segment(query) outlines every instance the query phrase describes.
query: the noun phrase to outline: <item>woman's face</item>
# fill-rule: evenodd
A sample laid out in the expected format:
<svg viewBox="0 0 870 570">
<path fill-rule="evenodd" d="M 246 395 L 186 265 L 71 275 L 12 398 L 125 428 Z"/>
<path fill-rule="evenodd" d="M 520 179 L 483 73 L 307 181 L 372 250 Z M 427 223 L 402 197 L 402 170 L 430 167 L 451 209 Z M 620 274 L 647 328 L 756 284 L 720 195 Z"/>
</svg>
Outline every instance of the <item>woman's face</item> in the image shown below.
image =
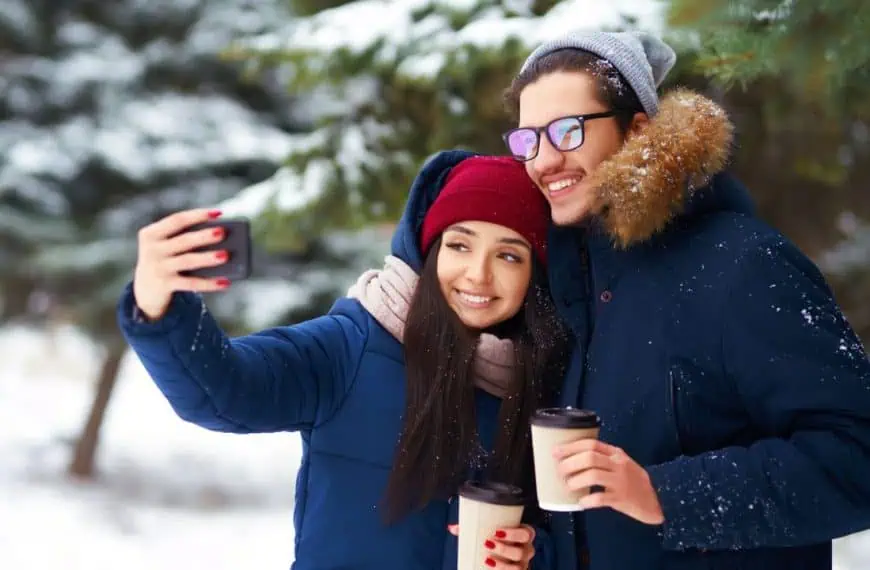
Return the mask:
<svg viewBox="0 0 870 570">
<path fill-rule="evenodd" d="M 437 260 L 437 274 L 441 290 L 448 304 L 467 327 L 476 330 L 482 330 L 501 323 L 515 316 L 521 310 L 531 280 L 532 270 L 532 248 L 528 241 L 512 229 L 492 223 L 479 221 L 466 221 L 449 226 L 443 233 Z"/>
<path fill-rule="evenodd" d="M 620 149 L 624 141 L 615 117 L 588 120 L 584 126 L 584 142 L 578 149 L 563 152 L 555 148 L 545 136 L 541 136 L 537 157 L 525 163 L 527 172 L 550 203 L 553 221 L 557 225 L 575 225 L 598 213 L 603 205 L 595 189 L 586 181 L 597 166 Z M 588 74 L 576 71 L 558 71 L 541 76 L 522 90 L 519 100 L 519 127 L 541 127 L 558 118 L 610 111 L 598 98 L 595 80 Z"/>
</svg>

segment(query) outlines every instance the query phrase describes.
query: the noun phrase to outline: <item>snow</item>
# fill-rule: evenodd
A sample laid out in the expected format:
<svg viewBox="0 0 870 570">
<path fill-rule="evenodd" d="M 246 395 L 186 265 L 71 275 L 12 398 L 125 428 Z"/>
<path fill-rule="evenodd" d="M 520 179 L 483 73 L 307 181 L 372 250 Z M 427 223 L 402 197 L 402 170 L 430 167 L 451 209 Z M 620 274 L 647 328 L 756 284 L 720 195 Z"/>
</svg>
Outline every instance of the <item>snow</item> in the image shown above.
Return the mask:
<svg viewBox="0 0 870 570">
<path fill-rule="evenodd" d="M 98 368 L 100 352 L 75 330 L 61 327 L 53 335 L 15 326 L 0 330 L 0 413 L 4 427 L 0 434 L 0 543 L 0 567 L 12 570 L 40 570 L 50 568 L 113 570 L 120 564 L 131 569 L 175 568 L 219 570 L 245 568 L 284 570 L 291 565 L 293 549 L 292 513 L 294 481 L 300 455 L 299 437 L 289 434 L 240 436 L 210 432 L 185 423 L 176 417 L 133 356 L 125 359 L 116 393 L 107 414 L 99 460 L 101 478 L 94 484 L 76 483 L 62 477 L 69 454 L 69 444 L 80 429 L 91 395 L 90 383 Z"/>
<path fill-rule="evenodd" d="M 844 239 L 832 248 L 823 254 L 820 260 L 820 265 L 824 271 L 836 275 L 845 275 L 851 272 L 870 267 L 870 223 L 863 221 L 851 212 L 846 212 L 839 217 L 838 224 L 839 228 L 844 235 Z"/>
<path fill-rule="evenodd" d="M 272 279 L 260 279 L 255 281 L 242 282 L 234 285 L 238 290 L 238 295 L 245 301 L 241 310 L 243 322 L 254 330 L 267 328 L 275 325 L 276 316 L 300 309 L 308 305 L 318 289 L 301 280 L 291 281 Z M 306 272 L 305 276 L 310 279 L 310 272 Z M 270 299 L 268 303 L 262 302 L 266 298 Z"/>
<path fill-rule="evenodd" d="M 75 117 L 54 127 L 25 129 L 19 128 L 13 131 L 20 135 L 14 142 L 8 139 L 2 141 L 6 151 L 5 161 L 0 161 L 0 188 L 25 188 L 34 176 L 61 181 L 72 179 L 91 160 L 99 160 L 129 179 L 144 182 L 160 177 L 220 168 L 232 163 L 259 160 L 279 164 L 293 148 L 290 135 L 257 119 L 254 113 L 240 103 L 222 95 L 192 96 L 173 93 L 164 93 L 124 102 L 97 122 L 90 118 Z"/>
<path fill-rule="evenodd" d="M 102 86 L 125 85 L 138 80 L 145 70 L 145 62 L 141 57 L 127 48 L 122 39 L 108 35 L 93 51 L 77 51 L 50 65 L 46 65 L 44 69 L 54 74 L 53 85 L 59 90 L 56 97 L 64 99 L 84 86 L 84 84 L 93 82 Z"/>
<path fill-rule="evenodd" d="M 791 14 L 793 12 L 794 4 L 793 0 L 783 0 L 780 4 L 773 9 L 761 10 L 754 13 L 753 16 L 756 20 L 763 20 L 782 21 L 788 18 Z"/>
<path fill-rule="evenodd" d="M 14 187 L 13 181 L 16 173 L 22 176 L 39 175 L 54 179 L 65 179 L 74 175 L 78 167 L 77 160 L 65 153 L 58 138 L 42 136 L 38 130 L 33 130 L 29 133 L 32 138 L 22 138 L 8 148 L 6 155 L 7 166 L 0 171 L 0 178 L 5 186 L 9 188 Z"/>
<path fill-rule="evenodd" d="M 427 54 L 421 54 L 405 59 L 398 69 L 401 75 L 413 79 L 432 77 L 436 75 L 443 68 L 447 61 L 446 54 L 439 52 L 434 52 Z"/>
<path fill-rule="evenodd" d="M 609 2 L 590 2 L 586 0 L 565 0 L 542 16 L 508 16 L 512 7 L 495 6 L 481 11 L 472 22 L 458 31 L 452 30 L 448 14 L 459 12 L 468 13 L 480 3 L 469 0 L 362 0 L 294 21 L 281 31 L 262 35 L 245 42 L 248 46 L 265 51 L 284 49 L 318 52 L 324 58 L 333 50 L 344 49 L 357 55 L 383 41 L 376 60 L 386 63 L 412 52 L 411 58 L 423 57 L 428 65 L 409 64 L 404 69 L 418 76 L 424 68 L 434 78 L 441 68 L 435 54 L 446 54 L 468 46 L 498 48 L 510 39 L 517 39 L 530 48 L 547 39 L 572 31 L 584 29 L 606 29 L 624 26 L 627 18 L 635 18 L 639 28 L 660 33 L 664 28 L 665 3 L 655 0 L 613 0 Z M 418 14 L 429 7 L 433 11 L 421 19 Z M 358 26 L 361 21 L 367 22 L 367 26 Z"/>
<path fill-rule="evenodd" d="M 360 123 L 348 125 L 340 130 L 326 127 L 305 135 L 296 135 L 289 139 L 287 144 L 293 153 L 310 153 L 316 150 L 322 150 L 331 145 L 331 137 L 340 137 L 333 160 L 318 158 L 308 160 L 302 173 L 292 166 L 282 167 L 268 179 L 243 189 L 235 196 L 220 204 L 220 208 L 228 215 L 254 217 L 270 207 L 283 212 L 291 212 L 300 210 L 320 199 L 331 182 L 341 175 L 349 183 L 349 192 L 362 181 L 362 169 L 367 166 L 376 166 L 381 159 L 368 148 L 390 133 L 389 128 L 370 119 L 366 119 Z"/>
<path fill-rule="evenodd" d="M 0 208 L 0 232 L 7 232 L 19 236 L 27 236 L 35 241 L 45 241 L 49 242 L 66 239 L 73 231 L 73 226 L 68 220 L 60 219 L 55 219 L 48 221 L 43 218 L 26 216 Z"/>
<path fill-rule="evenodd" d="M 137 245 L 135 239 L 119 239 L 111 238 L 98 240 L 83 244 L 66 244 L 43 248 L 34 258 L 33 263 L 38 267 L 49 272 L 61 270 L 73 270 L 77 268 L 96 268 L 100 266 L 112 264 L 129 264 L 131 259 L 135 259 L 137 255 Z"/>
<path fill-rule="evenodd" d="M 127 354 L 104 427 L 104 440 L 98 458 L 101 477 L 91 484 L 73 482 L 63 476 L 71 442 L 80 428 L 91 397 L 91 383 L 98 369 L 101 351 L 73 328 L 61 326 L 50 332 L 10 326 L 0 329 L 0 416 L 4 421 L 0 436 L 0 546 L 0 567 L 12 570 L 41 570 L 51 568 L 114 570 L 121 564 L 131 570 L 172 569 L 207 570 L 287 570 L 293 558 L 293 485 L 301 451 L 299 438 L 293 434 L 237 435 L 208 432 L 177 419 L 133 355 Z M 870 565 L 870 535 L 858 535 L 835 542 L 835 570 L 862 570 Z"/>
<path fill-rule="evenodd" d="M 292 167 L 282 167 L 270 178 L 244 189 L 235 196 L 221 203 L 219 207 L 226 216 L 237 216 L 254 217 L 272 205 L 281 211 L 291 211 L 301 209 L 317 200 L 325 189 L 325 185 L 321 183 L 326 169 L 321 161 L 311 161 L 304 176 L 300 176 Z"/>
<path fill-rule="evenodd" d="M 0 24 L 7 31 L 14 35 L 16 40 L 23 41 L 38 36 L 39 24 L 36 17 L 28 7 L 29 0 L 5 0 L 3 4 L 3 8 L 0 12 Z"/>
<path fill-rule="evenodd" d="M 52 22 L 55 36 L 47 49 L 35 14 L 42 9 L 27 2 L 5 0 L 0 29 L 18 42 L 4 61 L 0 81 L 0 106 L 10 111 L 0 122 L 0 196 L 4 203 L 24 203 L 12 216 L 0 211 L 2 229 L 29 242 L 45 232 L 37 227 L 47 217 L 68 217 L 77 200 L 87 200 L 93 184 L 121 178 L 119 193 L 141 190 L 141 194 L 172 194 L 180 183 L 188 187 L 188 201 L 172 200 L 179 207 L 190 207 L 201 196 L 219 202 L 257 178 L 277 170 L 291 149 L 291 136 L 276 125 L 286 113 L 278 107 L 288 100 L 281 86 L 264 85 L 257 104 L 272 111 L 254 112 L 240 96 L 233 68 L 219 61 L 219 55 L 238 37 L 265 33 L 284 25 L 289 17 L 286 3 L 249 0 L 158 0 L 139 0 L 59 11 Z M 149 221 L 158 207 L 144 208 L 133 200 L 136 210 L 124 216 L 112 211 L 113 236 L 135 234 L 136 227 Z M 72 239 L 74 226 L 66 224 L 67 237 Z M 191 88 L 190 81 L 201 83 L 201 87 Z M 207 186 L 218 188 L 221 192 L 209 192 Z M 61 235 L 56 223 L 52 235 Z M 120 227 L 123 219 L 133 224 Z"/>
<path fill-rule="evenodd" d="M 291 149 L 289 135 L 275 127 L 259 123 L 252 112 L 238 102 L 223 96 L 188 96 L 171 93 L 165 93 L 146 99 L 133 100 L 125 104 L 96 135 L 93 150 L 94 154 L 114 166 L 117 170 L 135 180 L 180 171 L 190 171 L 214 168 L 231 162 L 261 159 L 279 163 Z"/>
<path fill-rule="evenodd" d="M 188 33 L 183 50 L 185 54 L 197 56 L 202 55 L 211 56 L 224 50 L 236 39 L 269 32 L 285 24 L 289 19 L 288 11 L 289 3 L 280 1 L 244 0 L 210 0 L 206 2 L 197 0 L 200 10 L 199 16 Z M 142 0 L 142 4 L 149 4 L 151 0 Z"/>
<path fill-rule="evenodd" d="M 288 167 L 262 183 L 251 186 L 224 205 L 233 212 L 253 216 L 270 207 L 290 212 L 302 208 L 321 198 L 327 184 L 338 181 L 346 184 L 351 205 L 359 195 L 363 169 L 383 163 L 404 163 L 406 158 L 401 151 L 383 150 L 379 140 L 390 137 L 389 127 L 357 118 L 372 114 L 363 109 L 381 106 L 378 70 L 396 70 L 399 80 L 434 82 L 450 61 L 461 61 L 480 48 L 499 50 L 510 40 L 519 40 L 529 51 L 546 39 L 580 29 L 611 29 L 625 27 L 630 18 L 635 26 L 655 32 L 663 32 L 666 5 L 659 0 L 614 0 L 605 3 L 582 0 L 564 0 L 542 16 L 530 16 L 530 2 L 522 0 L 485 6 L 478 0 L 361 0 L 291 21 L 277 31 L 260 34 L 237 42 L 243 47 L 265 53 L 285 49 L 300 56 L 291 72 L 318 77 L 334 63 L 337 49 L 353 56 L 372 55 L 372 62 L 360 61 L 361 71 L 333 85 L 319 85 L 313 95 L 293 115 L 321 122 L 333 121 L 333 128 L 323 127 L 324 139 L 303 151 L 295 149 L 290 154 L 306 163 L 301 172 Z M 450 112 L 461 115 L 469 109 L 462 100 L 450 99 Z M 458 30 L 453 29 L 458 16 L 470 15 L 470 21 Z M 303 160 L 316 155 L 330 160 Z M 343 137 L 335 144 L 326 144 L 335 137 Z"/>
</svg>

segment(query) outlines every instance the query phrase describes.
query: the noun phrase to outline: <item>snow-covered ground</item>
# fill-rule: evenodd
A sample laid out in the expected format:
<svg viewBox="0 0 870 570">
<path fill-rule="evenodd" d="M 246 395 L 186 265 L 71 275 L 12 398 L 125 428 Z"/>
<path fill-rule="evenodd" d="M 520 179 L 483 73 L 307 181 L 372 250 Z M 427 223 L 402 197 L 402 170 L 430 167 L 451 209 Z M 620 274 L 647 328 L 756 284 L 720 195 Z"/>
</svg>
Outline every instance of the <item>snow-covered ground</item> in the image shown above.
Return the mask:
<svg viewBox="0 0 870 570">
<path fill-rule="evenodd" d="M 292 513 L 294 480 L 300 453 L 298 436 L 285 434 L 240 436 L 208 432 L 178 420 L 134 358 L 125 358 L 122 375 L 107 415 L 99 461 L 101 480 L 91 485 L 73 483 L 63 477 L 71 443 L 80 428 L 91 398 L 90 382 L 94 377 L 99 355 L 90 343 L 70 329 L 60 329 L 53 337 L 19 328 L 0 330 L 0 540 L 0 569 L 9 570 L 87 569 L 91 570 L 220 569 L 286 570 L 292 561 L 293 545 Z"/>
<path fill-rule="evenodd" d="M 72 329 L 62 328 L 50 335 L 20 328 L 0 329 L 0 530 L 0 568 L 7 570 L 115 570 L 121 566 L 128 570 L 286 570 L 292 560 L 293 531 L 292 526 L 293 483 L 300 451 L 296 435 L 239 436 L 213 433 L 185 424 L 174 415 L 135 359 L 127 357 L 104 427 L 104 444 L 99 455 L 100 481 L 89 485 L 72 483 L 63 477 L 72 438 L 77 434 L 91 397 L 90 385 L 100 358 L 92 345 Z M 870 567 L 870 536 L 856 536 L 836 543 L 835 570 L 864 570 Z"/>
</svg>

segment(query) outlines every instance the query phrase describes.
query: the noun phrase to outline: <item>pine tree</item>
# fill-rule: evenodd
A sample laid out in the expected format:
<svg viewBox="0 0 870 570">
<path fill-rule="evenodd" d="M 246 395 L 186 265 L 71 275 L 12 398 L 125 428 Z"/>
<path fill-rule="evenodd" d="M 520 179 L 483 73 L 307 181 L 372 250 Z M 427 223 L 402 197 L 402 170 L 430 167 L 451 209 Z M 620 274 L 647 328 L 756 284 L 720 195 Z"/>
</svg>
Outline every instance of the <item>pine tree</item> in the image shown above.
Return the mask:
<svg viewBox="0 0 870 570">
<path fill-rule="evenodd" d="M 66 203 L 60 186 L 26 175 L 24 171 L 11 166 L 6 169 L 4 178 L 0 183 L 0 265 L 3 269 L 0 273 L 0 322 L 15 319 L 27 318 L 32 311 L 44 312 L 47 307 L 31 306 L 32 293 L 41 289 L 42 281 L 32 262 L 39 249 L 46 243 L 62 243 L 74 233 L 74 227 L 65 217 Z M 16 157 L 7 155 L 10 162 L 14 163 Z"/>
<path fill-rule="evenodd" d="M 745 84 L 757 80 L 784 77 L 793 92 L 812 102 L 819 102 L 822 110 L 836 116 L 862 115 L 870 117 L 870 43 L 866 40 L 870 25 L 870 4 L 864 0 L 672 0 L 669 22 L 674 28 L 690 30 L 699 38 L 702 50 L 700 62 L 701 69 L 726 85 Z"/>
<path fill-rule="evenodd" d="M 0 18 L 0 46 L 4 51 L 4 85 L 0 98 L 0 319 L 28 317 L 36 323 L 57 315 L 81 329 L 104 351 L 94 398 L 69 466 L 72 475 L 92 477 L 101 425 L 126 347 L 116 323 L 115 306 L 136 261 L 136 230 L 158 218 L 183 208 L 214 205 L 275 171 L 288 146 L 285 94 L 266 83 L 243 83 L 235 66 L 219 61 L 218 52 L 239 35 L 271 31 L 287 20 L 287 6 L 263 0 L 215 0 L 205 3 L 156 6 L 147 2 L 24 2 L 14 18 Z M 237 313 L 217 315 L 227 324 L 238 324 Z M 277 318 L 284 307 L 270 307 Z M 238 288 L 225 295 L 236 299 Z"/>
<path fill-rule="evenodd" d="M 289 156 L 287 169 L 276 180 L 276 191 L 258 221 L 259 234 L 270 248 L 296 251 L 330 230 L 359 228 L 374 223 L 397 220 L 413 178 L 426 158 L 441 149 L 461 147 L 487 153 L 504 153 L 499 134 L 512 125 L 501 104 L 501 94 L 533 46 L 544 37 L 562 30 L 581 28 L 622 28 L 632 26 L 635 14 L 622 14 L 615 8 L 589 10 L 587 1 L 525 0 L 451 0 L 363 0 L 296 19 L 284 34 L 253 38 L 230 49 L 226 55 L 246 61 L 254 68 L 281 67 L 291 92 L 310 99 L 303 109 L 312 117 L 312 132 L 307 142 Z"/>
<path fill-rule="evenodd" d="M 294 14 L 300 16 L 308 16 L 320 11 L 336 7 L 349 3 L 354 0 L 291 0 L 290 5 Z"/>
</svg>

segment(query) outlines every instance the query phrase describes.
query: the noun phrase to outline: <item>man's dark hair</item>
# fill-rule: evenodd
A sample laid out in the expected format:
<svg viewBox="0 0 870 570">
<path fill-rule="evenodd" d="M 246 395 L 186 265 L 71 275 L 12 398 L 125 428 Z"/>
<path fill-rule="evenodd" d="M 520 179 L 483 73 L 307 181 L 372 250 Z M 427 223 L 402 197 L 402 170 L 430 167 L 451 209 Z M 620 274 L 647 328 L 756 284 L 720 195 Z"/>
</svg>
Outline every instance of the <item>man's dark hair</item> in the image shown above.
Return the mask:
<svg viewBox="0 0 870 570">
<path fill-rule="evenodd" d="M 621 111 L 615 118 L 621 133 L 625 136 L 630 128 L 634 113 L 645 112 L 635 92 L 622 75 L 611 62 L 590 52 L 573 48 L 568 48 L 552 52 L 538 59 L 514 78 L 510 86 L 505 90 L 503 98 L 507 111 L 516 119 L 519 113 L 519 102 L 522 91 L 541 77 L 553 73 L 562 71 L 586 73 L 596 81 L 598 100 L 610 109 Z"/>
</svg>

